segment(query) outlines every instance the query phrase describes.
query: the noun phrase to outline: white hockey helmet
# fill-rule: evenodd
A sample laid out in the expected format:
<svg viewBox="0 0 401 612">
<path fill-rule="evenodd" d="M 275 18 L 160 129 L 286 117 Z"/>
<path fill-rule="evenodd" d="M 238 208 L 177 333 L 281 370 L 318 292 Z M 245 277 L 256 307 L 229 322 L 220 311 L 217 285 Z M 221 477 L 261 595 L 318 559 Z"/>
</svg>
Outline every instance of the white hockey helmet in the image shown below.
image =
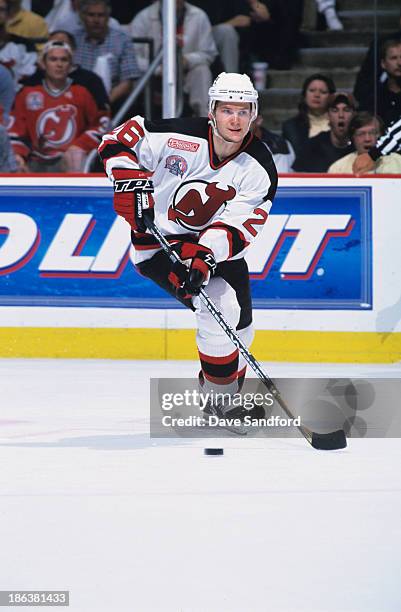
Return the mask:
<svg viewBox="0 0 401 612">
<path fill-rule="evenodd" d="M 245 74 L 223 72 L 218 75 L 213 84 L 209 89 L 209 112 L 214 116 L 215 107 L 217 101 L 230 102 L 242 102 L 251 104 L 251 118 L 250 123 L 257 117 L 258 111 L 258 93 L 249 77 Z"/>
</svg>

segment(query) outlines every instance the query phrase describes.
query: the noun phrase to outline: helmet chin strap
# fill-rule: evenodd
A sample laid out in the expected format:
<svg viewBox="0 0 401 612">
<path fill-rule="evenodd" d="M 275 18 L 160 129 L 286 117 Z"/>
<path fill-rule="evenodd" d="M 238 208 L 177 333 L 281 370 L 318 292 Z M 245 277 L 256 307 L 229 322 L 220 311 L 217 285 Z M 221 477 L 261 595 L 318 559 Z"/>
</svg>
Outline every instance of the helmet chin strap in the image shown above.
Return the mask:
<svg viewBox="0 0 401 612">
<path fill-rule="evenodd" d="M 225 143 L 227 144 L 231 144 L 233 143 L 229 141 L 224 138 L 219 132 L 217 128 L 216 120 L 213 114 L 211 119 L 209 119 L 209 125 L 211 125 L 213 132 L 213 134 Z"/>
</svg>

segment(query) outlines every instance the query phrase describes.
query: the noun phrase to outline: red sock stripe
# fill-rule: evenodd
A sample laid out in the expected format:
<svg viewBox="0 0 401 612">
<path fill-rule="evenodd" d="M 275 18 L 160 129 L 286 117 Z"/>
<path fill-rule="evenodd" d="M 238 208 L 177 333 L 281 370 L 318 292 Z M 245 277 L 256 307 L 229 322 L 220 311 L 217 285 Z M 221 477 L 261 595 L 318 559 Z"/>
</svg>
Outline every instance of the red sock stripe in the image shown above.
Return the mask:
<svg viewBox="0 0 401 612">
<path fill-rule="evenodd" d="M 210 364 L 219 365 L 223 365 L 228 364 L 238 358 L 239 353 L 237 348 L 234 352 L 227 356 L 210 356 L 205 354 L 198 350 L 199 356 L 202 361 Z"/>
<path fill-rule="evenodd" d="M 245 376 L 247 368 L 247 366 L 245 366 L 242 370 L 238 371 L 238 378 L 246 377 Z"/>
<path fill-rule="evenodd" d="M 228 356 L 218 357 L 213 357 L 199 353 L 200 357 L 201 365 L 204 376 L 210 381 L 219 384 L 227 384 L 237 379 L 238 373 L 238 349 Z"/>
</svg>

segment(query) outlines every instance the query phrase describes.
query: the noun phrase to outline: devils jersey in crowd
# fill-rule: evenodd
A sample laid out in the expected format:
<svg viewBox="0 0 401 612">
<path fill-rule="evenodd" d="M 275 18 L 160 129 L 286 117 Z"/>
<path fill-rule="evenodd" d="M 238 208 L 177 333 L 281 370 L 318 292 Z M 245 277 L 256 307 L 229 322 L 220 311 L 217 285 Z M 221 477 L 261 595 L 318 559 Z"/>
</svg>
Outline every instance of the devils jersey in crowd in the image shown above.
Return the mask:
<svg viewBox="0 0 401 612">
<path fill-rule="evenodd" d="M 81 85 L 88 89 L 94 98 L 99 109 L 108 112 L 110 108 L 110 104 L 108 96 L 102 80 L 97 74 L 92 71 L 84 69 L 81 66 L 75 65 L 69 73 L 68 77 L 72 80 L 72 84 Z M 38 66 L 35 73 L 28 77 L 23 78 L 21 82 L 23 86 L 35 86 L 42 85 L 42 82 L 45 76 L 45 72 Z"/>
<path fill-rule="evenodd" d="M 212 129 L 206 118 L 172 119 L 148 121 L 136 116 L 103 137 L 99 151 L 109 178 L 113 179 L 112 168 L 142 168 L 154 173 L 153 177 L 156 223 L 169 240 L 199 238 L 199 242 L 213 251 L 217 262 L 243 257 L 247 247 L 259 233 L 267 219 L 277 185 L 277 172 L 270 153 L 262 142 L 250 133 L 245 137 L 240 148 L 234 155 L 221 161 L 216 155 L 213 146 Z M 132 240 L 135 247 L 137 264 L 149 258 L 160 248 L 152 235 L 133 232 Z"/>
<path fill-rule="evenodd" d="M 45 160 L 55 160 L 73 144 L 88 152 L 98 146 L 101 137 L 108 127 L 110 114 L 108 108 L 99 108 L 91 92 L 83 85 L 75 83 L 69 77 L 65 88 L 59 92 L 55 92 L 48 88 L 44 80 L 39 84 L 31 86 L 25 86 L 17 95 L 11 117 L 9 132 L 14 152 L 25 158 L 32 156 Z"/>
</svg>

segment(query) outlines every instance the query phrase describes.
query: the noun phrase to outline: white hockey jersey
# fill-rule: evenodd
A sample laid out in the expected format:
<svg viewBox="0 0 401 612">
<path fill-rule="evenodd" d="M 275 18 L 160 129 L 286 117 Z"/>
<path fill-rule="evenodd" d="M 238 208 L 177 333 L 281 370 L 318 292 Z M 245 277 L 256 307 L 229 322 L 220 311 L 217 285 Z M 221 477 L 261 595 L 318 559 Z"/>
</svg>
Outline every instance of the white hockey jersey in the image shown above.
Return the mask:
<svg viewBox="0 0 401 612">
<path fill-rule="evenodd" d="M 155 222 L 169 240 L 197 237 L 199 243 L 211 249 L 217 262 L 243 257 L 248 246 L 258 235 L 267 219 L 277 187 L 277 173 L 271 154 L 260 140 L 248 133 L 239 150 L 233 155 L 221 161 L 216 156 L 213 146 L 212 129 L 206 118 L 176 119 L 148 121 L 137 115 L 102 138 L 99 150 L 107 174 L 112 181 L 114 168 L 136 169 L 141 168 L 153 172 L 155 211 Z M 136 264 L 149 258 L 160 248 L 152 235 L 133 232 L 132 240 L 136 250 Z"/>
</svg>

